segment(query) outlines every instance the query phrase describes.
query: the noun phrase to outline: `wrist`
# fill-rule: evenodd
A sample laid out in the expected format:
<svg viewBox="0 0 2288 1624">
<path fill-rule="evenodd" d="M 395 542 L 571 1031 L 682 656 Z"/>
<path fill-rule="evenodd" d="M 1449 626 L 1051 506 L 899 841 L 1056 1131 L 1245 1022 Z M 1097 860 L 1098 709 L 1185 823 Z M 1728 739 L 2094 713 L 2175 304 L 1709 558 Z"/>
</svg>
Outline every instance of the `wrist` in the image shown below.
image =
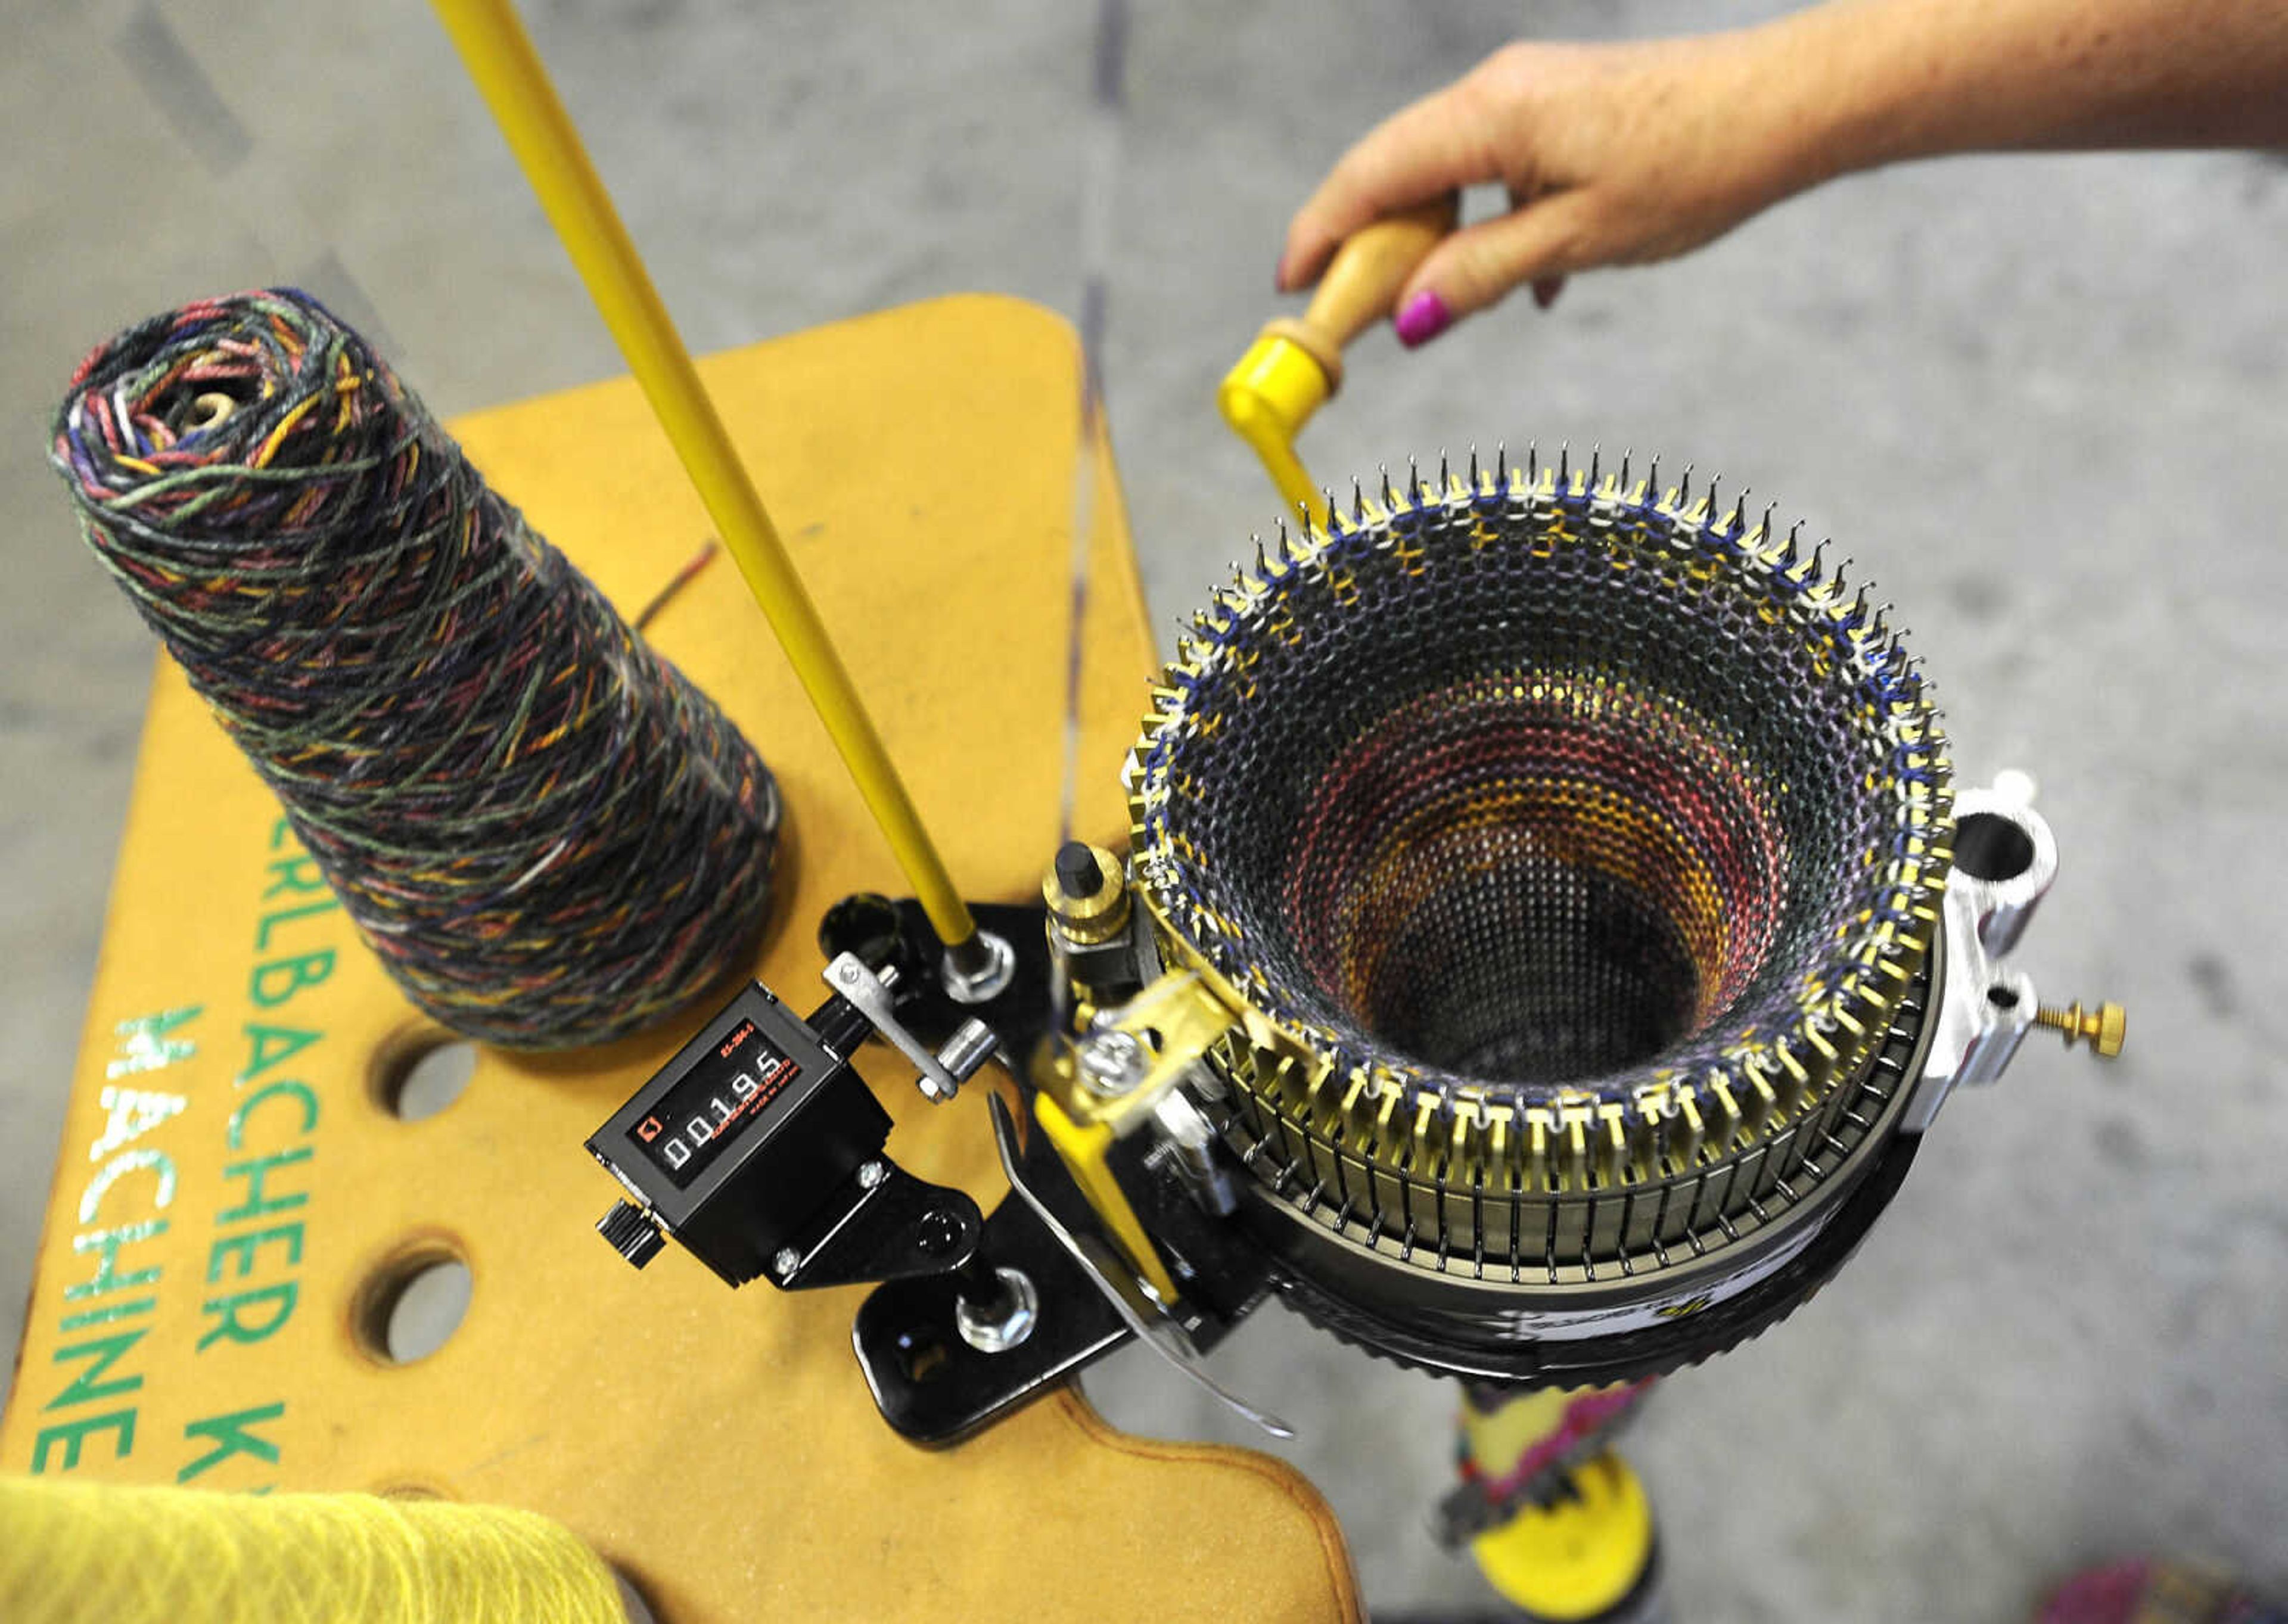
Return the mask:
<svg viewBox="0 0 2288 1624">
<path fill-rule="evenodd" d="M 1768 206 L 1852 170 L 1887 161 L 1877 155 L 1882 125 L 1855 75 L 1839 75 L 1839 44 L 1822 29 L 1801 27 L 1806 14 L 1797 13 L 1704 41 L 1712 47 L 1692 70 L 1720 100 L 1726 143 L 1733 148 L 1746 212 Z"/>
<path fill-rule="evenodd" d="M 1840 0 L 1784 15 L 1743 33 L 1760 94 L 1769 99 L 1777 150 L 1774 160 L 1795 192 L 1857 171 L 1958 149 L 1968 133 L 1955 101 L 1946 40 L 1925 28 L 1921 4 L 1903 7 L 1887 0 Z"/>
</svg>

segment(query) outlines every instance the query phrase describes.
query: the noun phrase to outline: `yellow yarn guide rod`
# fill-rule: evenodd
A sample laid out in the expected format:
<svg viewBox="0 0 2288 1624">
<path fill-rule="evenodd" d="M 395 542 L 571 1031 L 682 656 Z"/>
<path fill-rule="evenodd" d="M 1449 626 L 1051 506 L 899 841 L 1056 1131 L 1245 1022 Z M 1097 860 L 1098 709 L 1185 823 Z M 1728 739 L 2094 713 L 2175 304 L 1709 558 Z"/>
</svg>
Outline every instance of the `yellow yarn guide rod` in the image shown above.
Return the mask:
<svg viewBox="0 0 2288 1624">
<path fill-rule="evenodd" d="M 973 941 L 977 931 L 779 537 L 581 139 L 508 0 L 433 0 L 436 11 L 718 528 L 941 939 L 949 949 Z"/>
</svg>

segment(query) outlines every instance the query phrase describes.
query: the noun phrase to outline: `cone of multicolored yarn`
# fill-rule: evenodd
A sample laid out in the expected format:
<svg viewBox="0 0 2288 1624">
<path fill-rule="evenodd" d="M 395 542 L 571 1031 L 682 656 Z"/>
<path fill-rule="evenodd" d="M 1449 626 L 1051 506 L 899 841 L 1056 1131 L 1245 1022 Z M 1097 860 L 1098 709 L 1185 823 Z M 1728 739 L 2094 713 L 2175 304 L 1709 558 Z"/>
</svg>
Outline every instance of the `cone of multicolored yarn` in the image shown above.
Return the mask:
<svg viewBox="0 0 2288 1624">
<path fill-rule="evenodd" d="M 83 362 L 55 423 L 52 457 L 70 487 L 86 538 L 270 786 L 374 951 L 416 1003 L 457 1032 L 510 1047 L 564 1048 L 601 1042 L 641 1028 L 686 1003 L 751 952 L 767 906 L 781 804 L 772 775 L 717 707 L 632 632 L 592 585 L 480 478 L 456 445 L 369 346 L 304 293 L 279 289 L 199 303 L 131 328 Z"/>
</svg>

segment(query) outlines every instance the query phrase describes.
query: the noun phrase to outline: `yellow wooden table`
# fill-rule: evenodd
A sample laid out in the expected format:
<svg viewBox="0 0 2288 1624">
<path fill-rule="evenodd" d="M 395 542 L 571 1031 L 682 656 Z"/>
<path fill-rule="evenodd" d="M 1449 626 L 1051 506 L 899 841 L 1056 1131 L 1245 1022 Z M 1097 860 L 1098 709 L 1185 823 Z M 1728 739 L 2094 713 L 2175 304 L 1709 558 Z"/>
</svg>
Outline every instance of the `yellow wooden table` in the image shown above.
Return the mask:
<svg viewBox="0 0 2288 1624">
<path fill-rule="evenodd" d="M 168 661 L 156 677 L 11 1404 L 0 1427 L 0 1470 L 208 1487 L 403 1490 L 528 1507 L 561 1518 L 640 1583 L 667 1620 L 1355 1617 L 1348 1557 L 1323 1501 L 1291 1470 L 1267 1456 L 1122 1436 L 1065 1392 L 943 1454 L 903 1444 L 876 1416 L 848 1343 L 862 1287 L 788 1295 L 759 1286 L 734 1294 L 674 1248 L 640 1277 L 590 1231 L 616 1192 L 581 1142 L 687 1035 L 684 1021 L 603 1050 L 544 1059 L 488 1052 L 455 1104 L 417 1122 L 393 1114 L 389 1083 L 407 1056 L 445 1037 L 399 996 L 290 839 L 274 801 Z M 1069 329 L 1044 311 L 1005 299 L 964 296 L 898 310 L 712 358 L 702 368 L 957 877 L 973 898 L 1015 901 L 1030 895 L 1057 834 L 1079 356 Z M 719 701 L 779 776 L 789 813 L 779 899 L 756 972 L 801 1009 L 819 992 L 814 921 L 849 891 L 898 888 L 894 867 L 733 567 L 718 558 L 652 622 L 650 639 Z M 470 416 L 452 426 L 487 477 L 631 614 L 703 543 L 708 524 L 631 381 L 620 379 Z M 1083 712 L 1080 831 L 1118 842 L 1117 764 L 1140 712 L 1152 656 L 1108 447 L 1100 439 Z M 933 1110 L 891 1066 L 874 1066 L 901 1164 L 992 1204 L 1002 1195 L 981 1089 Z M 444 1256 L 466 1262 L 473 1296 L 457 1332 L 426 1359 L 394 1365 L 378 1343 L 377 1311 L 408 1272 Z"/>
</svg>

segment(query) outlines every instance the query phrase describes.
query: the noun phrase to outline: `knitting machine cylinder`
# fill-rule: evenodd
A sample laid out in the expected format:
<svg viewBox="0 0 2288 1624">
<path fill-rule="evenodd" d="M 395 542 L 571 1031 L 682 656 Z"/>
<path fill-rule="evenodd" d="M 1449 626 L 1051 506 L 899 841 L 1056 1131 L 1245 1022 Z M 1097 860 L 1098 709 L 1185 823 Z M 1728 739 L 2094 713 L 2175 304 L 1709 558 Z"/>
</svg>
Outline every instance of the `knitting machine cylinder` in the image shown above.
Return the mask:
<svg viewBox="0 0 2288 1624">
<path fill-rule="evenodd" d="M 1272 1256 L 1290 1303 L 1339 1334 L 1405 1361 L 1500 1381 L 1607 1381 L 1696 1359 L 1762 1329 L 1834 1270 L 1895 1187 L 1916 1142 L 1896 1127 L 1921 1063 L 1940 967 L 1939 897 L 1950 866 L 1945 745 L 1919 675 L 1881 614 L 1766 521 L 1597 466 L 1478 470 L 1392 489 L 1265 555 L 1204 614 L 1165 674 L 1129 767 L 1134 884 L 1164 962 L 1208 983 L 1241 1014 L 1194 1077 L 1211 1118 L 1247 1171 L 1243 1219 Z"/>
</svg>

